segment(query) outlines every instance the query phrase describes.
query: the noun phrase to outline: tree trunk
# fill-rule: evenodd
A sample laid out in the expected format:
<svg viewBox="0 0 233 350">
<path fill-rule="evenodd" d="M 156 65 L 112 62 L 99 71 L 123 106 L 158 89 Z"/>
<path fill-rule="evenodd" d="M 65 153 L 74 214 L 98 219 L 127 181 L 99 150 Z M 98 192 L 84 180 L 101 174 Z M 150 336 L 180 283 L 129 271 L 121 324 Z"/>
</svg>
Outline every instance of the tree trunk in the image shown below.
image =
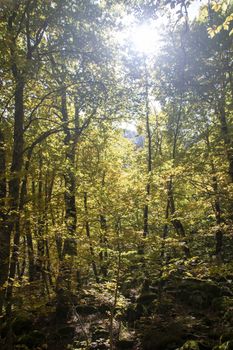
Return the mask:
<svg viewBox="0 0 233 350">
<path fill-rule="evenodd" d="M 107 222 L 105 216 L 102 214 L 100 214 L 100 227 L 101 231 L 100 244 L 101 250 L 99 255 L 100 259 L 100 269 L 102 274 L 104 278 L 106 278 L 108 273 L 108 266 L 107 268 L 108 261 L 107 263 L 108 255 L 108 249 L 107 230 Z"/>
<path fill-rule="evenodd" d="M 63 89 L 61 98 L 62 102 L 62 108 L 61 108 L 64 125 L 64 130 L 65 136 L 64 143 L 67 148 L 66 154 L 67 166 L 64 177 L 65 179 L 65 218 L 68 235 L 68 238 L 65 239 L 63 250 L 63 258 L 66 254 L 71 256 L 76 255 L 76 242 L 75 238 L 76 226 L 76 214 L 75 193 L 76 185 L 74 172 L 75 160 L 75 148 L 72 144 L 72 137 L 70 131 L 68 127 L 68 121 L 67 102 L 66 91 L 67 90 Z"/>
<path fill-rule="evenodd" d="M 184 239 L 183 251 L 184 251 L 186 258 L 189 258 L 190 256 L 190 251 L 185 238 L 186 236 L 185 230 L 181 220 L 174 217 L 176 211 L 175 204 L 173 188 L 173 180 L 171 175 L 169 182 L 168 189 L 168 195 L 170 208 L 170 212 L 172 217 L 171 221 L 178 235 Z"/>
<path fill-rule="evenodd" d="M 19 243 L 20 237 L 20 221 L 19 204 L 20 190 L 21 174 L 23 163 L 23 152 L 24 140 L 23 136 L 24 118 L 24 106 L 23 102 L 24 86 L 24 82 L 21 77 L 16 76 L 15 103 L 14 128 L 13 152 L 10 172 L 9 191 L 9 216 L 6 223 L 5 223 L 7 239 L 6 254 L 6 259 L 9 260 L 10 254 L 10 238 L 13 228 L 15 228 L 15 233 L 13 250 L 9 276 L 10 277 L 8 287 L 7 296 L 6 296 L 8 305 L 7 306 L 7 312 L 10 313 L 11 309 L 10 301 L 12 293 L 13 283 L 18 256 Z M 15 74 L 14 70 L 12 74 Z"/>
<path fill-rule="evenodd" d="M 1 241 L 0 248 L 0 316 L 2 313 L 2 306 L 3 308 L 5 290 L 4 285 L 7 280 L 9 263 L 10 241 L 10 236 L 6 226 L 5 202 L 6 194 L 6 159 L 5 144 L 3 130 L 0 129 L 0 243 Z"/>
<path fill-rule="evenodd" d="M 221 129 L 222 135 L 226 149 L 226 152 L 229 166 L 228 167 L 228 171 L 231 182 L 233 182 L 233 155 L 232 142 L 227 122 L 225 107 L 225 99 L 223 96 L 222 98 L 218 105 L 218 113 L 221 126 Z"/>
<path fill-rule="evenodd" d="M 146 192 L 146 203 L 144 207 L 143 218 L 143 237 L 147 236 L 149 232 L 149 204 L 148 204 L 151 188 L 150 179 L 152 168 L 152 142 L 150 126 L 149 113 L 150 115 L 149 100 L 149 94 L 148 77 L 148 73 L 146 63 L 146 61 L 145 62 L 145 96 L 146 102 L 145 100 L 146 116 L 146 136 L 148 144 L 147 147 L 147 174 L 149 178 L 147 179 Z M 147 59 L 145 57 L 144 60 L 145 60 Z"/>
<path fill-rule="evenodd" d="M 222 213 L 219 194 L 218 185 L 218 180 L 216 174 L 216 170 L 211 154 L 211 147 L 209 137 L 209 131 L 207 128 L 206 140 L 208 156 L 210 162 L 212 175 L 212 187 L 214 194 L 214 202 L 213 207 L 216 220 L 217 228 L 217 230 L 215 236 L 216 242 L 215 249 L 215 253 L 217 257 L 221 260 L 222 251 L 223 239 L 223 231 L 220 226 L 223 221 L 222 218 Z"/>
<path fill-rule="evenodd" d="M 76 211 L 75 194 L 76 184 L 74 171 L 75 165 L 75 154 L 77 138 L 76 137 L 76 132 L 73 139 L 69 127 L 69 118 L 67 108 L 67 99 L 66 88 L 64 87 L 61 93 L 61 112 L 63 121 L 64 139 L 64 144 L 66 147 L 66 152 L 65 156 L 67 165 L 64 176 L 65 182 L 65 192 L 64 196 L 65 202 L 65 220 L 67 231 L 67 237 L 64 241 L 58 276 L 56 281 L 57 301 L 56 314 L 58 318 L 62 310 L 65 302 L 64 295 L 70 294 L 73 262 L 73 257 L 77 255 L 77 244 L 75 235 L 76 233 Z M 69 307 L 64 316 L 65 320 L 68 316 L 69 312 Z"/>
<path fill-rule="evenodd" d="M 89 241 L 89 248 L 91 256 L 91 262 L 93 271 L 96 281 L 96 283 L 98 283 L 100 282 L 99 278 L 96 264 L 95 259 L 94 249 L 91 240 L 90 227 L 88 219 L 88 213 L 87 198 L 87 194 L 85 191 L 84 196 L 84 202 L 85 218 L 85 222 L 86 234 Z"/>
</svg>

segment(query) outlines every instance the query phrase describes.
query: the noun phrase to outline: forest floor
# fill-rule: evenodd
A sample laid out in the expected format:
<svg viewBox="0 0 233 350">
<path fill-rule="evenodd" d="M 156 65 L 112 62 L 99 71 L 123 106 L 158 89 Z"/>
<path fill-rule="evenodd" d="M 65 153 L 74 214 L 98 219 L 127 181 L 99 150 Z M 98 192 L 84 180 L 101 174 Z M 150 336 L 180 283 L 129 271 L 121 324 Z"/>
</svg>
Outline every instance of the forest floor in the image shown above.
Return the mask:
<svg viewBox="0 0 233 350">
<path fill-rule="evenodd" d="M 151 283 L 146 282 L 138 295 L 135 288 L 119 291 L 120 304 L 113 310 L 111 301 L 107 294 L 87 287 L 80 292 L 78 297 L 74 295 L 64 295 L 59 304 L 55 298 L 51 298 L 47 303 L 33 310 L 27 310 L 21 307 L 19 311 L 13 312 L 11 320 L 2 320 L 0 349 L 19 349 L 23 350 L 34 349 L 40 350 L 44 349 L 53 350 L 77 349 L 103 350 L 111 348 L 121 350 L 128 349 L 141 350 L 229 350 L 233 349 L 233 292 L 231 276 L 225 277 L 220 276 L 210 279 L 202 279 L 191 277 L 180 277 L 174 276 L 168 278 L 163 284 Z M 111 317 L 113 320 L 111 328 Z"/>
</svg>

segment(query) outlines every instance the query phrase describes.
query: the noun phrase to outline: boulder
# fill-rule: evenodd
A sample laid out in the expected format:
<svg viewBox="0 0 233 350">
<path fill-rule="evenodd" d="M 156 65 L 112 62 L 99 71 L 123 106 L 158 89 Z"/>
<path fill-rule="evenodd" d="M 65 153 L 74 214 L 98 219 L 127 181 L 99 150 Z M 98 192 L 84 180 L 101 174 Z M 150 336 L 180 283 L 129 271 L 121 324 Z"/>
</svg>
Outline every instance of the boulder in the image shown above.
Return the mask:
<svg viewBox="0 0 233 350">
<path fill-rule="evenodd" d="M 116 346 L 118 350 L 128 350 L 132 349 L 135 343 L 135 340 L 133 339 L 120 339 L 122 340 L 117 341 Z"/>
<path fill-rule="evenodd" d="M 87 315 L 89 315 L 94 314 L 98 312 L 98 310 L 95 306 L 83 304 L 79 304 L 81 305 L 77 305 L 76 308 L 77 313 L 84 316 Z"/>
<path fill-rule="evenodd" d="M 229 341 L 228 341 L 214 347 L 213 350 L 233 350 L 233 340 Z"/>
<path fill-rule="evenodd" d="M 199 346 L 198 342 L 194 340 L 189 340 L 185 342 L 182 347 L 179 348 L 179 350 L 198 350 L 200 349 Z"/>
<path fill-rule="evenodd" d="M 96 341 L 100 339 L 108 339 L 109 335 L 109 331 L 101 327 L 100 327 L 96 329 L 95 329 L 92 334 L 92 341 Z"/>
<path fill-rule="evenodd" d="M 142 348 L 145 350 L 156 350 L 175 349 L 181 346 L 184 342 L 185 335 L 185 331 L 181 323 L 177 321 L 172 321 L 167 324 L 162 327 L 164 328 L 160 328 L 157 326 L 147 325 L 147 327 L 140 329 L 141 337 Z"/>
<path fill-rule="evenodd" d="M 59 328 L 57 331 L 58 336 L 60 336 L 62 338 L 73 338 L 75 331 L 75 327 L 73 326 L 66 326 Z"/>
<path fill-rule="evenodd" d="M 207 308 L 211 307 L 211 302 L 213 299 L 221 297 L 223 294 L 222 288 L 215 283 L 211 281 L 192 278 L 187 278 L 180 281 L 176 284 L 176 297 L 181 301 L 191 306 L 195 309 L 200 309 Z"/>
<path fill-rule="evenodd" d="M 18 316 L 14 318 L 11 324 L 12 331 L 13 331 L 16 336 L 19 336 L 29 332 L 32 331 L 33 327 L 33 323 L 31 319 L 25 316 Z"/>
<path fill-rule="evenodd" d="M 17 344 L 21 345 L 25 345 L 30 349 L 37 347 L 45 342 L 45 335 L 41 332 L 37 330 L 33 330 L 35 331 L 30 332 L 27 334 L 22 335 L 20 338 L 18 338 Z"/>
</svg>

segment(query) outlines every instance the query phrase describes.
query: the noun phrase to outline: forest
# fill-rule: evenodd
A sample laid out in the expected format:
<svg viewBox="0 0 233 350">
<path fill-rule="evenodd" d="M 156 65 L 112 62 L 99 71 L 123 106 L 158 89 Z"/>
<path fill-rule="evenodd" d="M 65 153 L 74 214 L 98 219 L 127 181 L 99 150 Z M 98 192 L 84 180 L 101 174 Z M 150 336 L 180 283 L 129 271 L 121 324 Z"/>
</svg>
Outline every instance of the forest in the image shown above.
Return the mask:
<svg viewBox="0 0 233 350">
<path fill-rule="evenodd" d="M 233 27 L 233 0 L 0 0 L 0 350 L 233 350 Z"/>
</svg>

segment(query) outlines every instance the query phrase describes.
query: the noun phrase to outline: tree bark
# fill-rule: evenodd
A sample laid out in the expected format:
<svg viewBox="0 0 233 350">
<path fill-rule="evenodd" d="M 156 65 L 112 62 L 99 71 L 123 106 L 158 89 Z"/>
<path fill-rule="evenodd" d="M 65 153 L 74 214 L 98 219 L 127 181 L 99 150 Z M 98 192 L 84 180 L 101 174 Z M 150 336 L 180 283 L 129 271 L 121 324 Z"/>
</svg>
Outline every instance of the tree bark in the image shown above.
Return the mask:
<svg viewBox="0 0 233 350">
<path fill-rule="evenodd" d="M 146 136 L 148 144 L 147 147 L 147 174 L 149 178 L 147 179 L 146 190 L 146 203 L 144 207 L 143 216 L 143 237 L 147 237 L 147 236 L 149 232 L 149 205 L 148 203 L 151 190 L 151 186 L 150 179 L 152 168 L 152 142 L 150 126 L 149 114 L 150 114 L 149 102 L 149 98 L 148 73 L 146 63 L 146 58 L 144 58 L 145 70 L 145 96 L 146 102 L 145 100 L 146 116 L 145 114 L 146 120 Z"/>
<path fill-rule="evenodd" d="M 61 101 L 62 103 L 61 108 L 64 126 L 64 132 L 65 134 L 64 143 L 67 148 L 66 152 L 66 156 L 67 166 L 64 177 L 65 179 L 65 217 L 66 225 L 68 233 L 68 238 L 65 239 L 63 250 L 63 258 L 66 254 L 71 256 L 76 255 L 76 242 L 75 238 L 76 226 L 76 211 L 75 194 L 76 184 L 74 172 L 75 160 L 75 148 L 72 144 L 72 136 L 69 129 L 68 124 L 69 121 L 67 109 L 67 102 L 66 89 L 64 88 L 62 92 Z"/>
<path fill-rule="evenodd" d="M 4 137 L 3 130 L 0 129 L 0 240 L 1 244 L 0 245 L 0 316 L 2 313 L 2 309 L 3 307 L 5 290 L 4 285 L 7 280 L 9 263 L 10 240 L 10 236 L 6 226 L 5 202 L 6 196 L 6 157 L 5 142 Z"/>
<path fill-rule="evenodd" d="M 89 241 L 89 248 L 91 256 L 91 261 L 93 272 L 95 277 L 96 283 L 98 283 L 100 282 L 99 278 L 96 264 L 95 259 L 95 257 L 93 245 L 91 241 L 90 224 L 89 226 L 88 215 L 88 211 L 87 198 L 87 194 L 85 191 L 84 196 L 84 202 L 85 218 L 85 222 L 86 234 Z"/>
<path fill-rule="evenodd" d="M 228 171 L 231 183 L 232 181 L 233 183 L 233 146 L 231 137 L 229 131 L 226 114 L 225 105 L 225 97 L 223 96 L 220 101 L 218 105 L 218 114 L 221 126 L 221 131 L 225 146 L 226 149 L 226 153 L 228 161 Z"/>
<path fill-rule="evenodd" d="M 216 220 L 217 228 L 217 230 L 215 236 L 216 242 L 215 249 L 215 253 L 217 257 L 221 260 L 223 241 L 223 231 L 220 225 L 223 221 L 222 217 L 222 213 L 220 200 L 218 186 L 218 179 L 216 175 L 216 170 L 211 154 L 211 147 L 209 137 L 209 131 L 207 128 L 206 140 L 207 150 L 211 168 L 212 176 L 211 181 L 212 179 L 212 183 L 211 183 L 214 195 L 214 200 L 213 207 Z"/>
</svg>

